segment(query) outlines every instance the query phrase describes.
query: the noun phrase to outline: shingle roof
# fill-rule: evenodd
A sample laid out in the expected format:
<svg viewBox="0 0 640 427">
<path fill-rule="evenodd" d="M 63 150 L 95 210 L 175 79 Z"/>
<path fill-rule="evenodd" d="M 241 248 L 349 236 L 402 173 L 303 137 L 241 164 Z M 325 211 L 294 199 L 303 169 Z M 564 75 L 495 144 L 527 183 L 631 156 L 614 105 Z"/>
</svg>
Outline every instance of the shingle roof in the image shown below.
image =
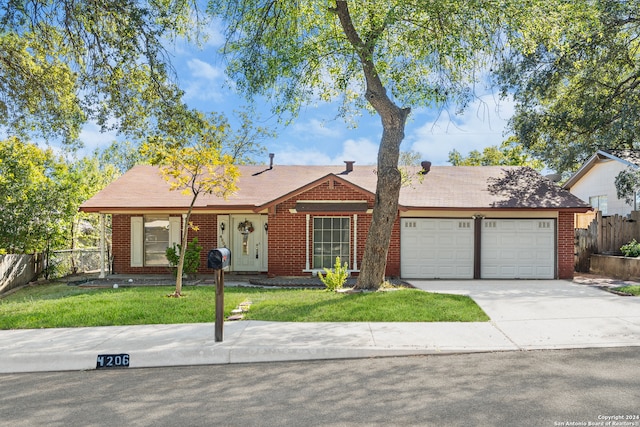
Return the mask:
<svg viewBox="0 0 640 427">
<path fill-rule="evenodd" d="M 491 209 L 566 209 L 583 211 L 590 208 L 587 204 L 530 168 L 494 166 L 476 167 L 433 166 L 430 172 L 420 180 L 414 178 L 411 184 L 402 188 L 399 202 L 401 207 L 409 209 Z M 237 183 L 238 191 L 226 200 L 208 195 L 201 195 L 196 202 L 195 209 L 258 209 L 294 194 L 301 188 L 328 177 L 343 181 L 368 194 L 375 194 L 377 176 L 373 166 L 354 166 L 351 172 L 345 173 L 343 166 L 283 166 L 277 165 L 272 168 L 252 165 L 240 167 L 240 177 Z M 139 164 L 82 205 L 81 210 L 89 212 L 106 212 L 157 209 L 186 209 L 191 199 L 191 195 L 184 195 L 177 191 L 170 191 L 167 183 L 163 180 L 157 167 Z M 420 167 L 410 169 L 416 177 Z"/>
<path fill-rule="evenodd" d="M 610 149 L 606 150 L 601 150 L 608 153 L 614 156 L 627 162 L 635 165 L 640 167 L 640 150 L 619 150 Z"/>
</svg>

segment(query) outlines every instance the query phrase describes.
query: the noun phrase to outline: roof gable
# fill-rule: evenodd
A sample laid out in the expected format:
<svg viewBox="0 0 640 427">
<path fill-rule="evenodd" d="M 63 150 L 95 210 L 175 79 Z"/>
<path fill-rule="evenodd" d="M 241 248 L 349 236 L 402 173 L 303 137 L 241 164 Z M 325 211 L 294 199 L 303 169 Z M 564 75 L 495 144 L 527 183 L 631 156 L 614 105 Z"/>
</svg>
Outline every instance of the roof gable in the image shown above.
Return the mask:
<svg viewBox="0 0 640 427">
<path fill-rule="evenodd" d="M 330 187 L 334 187 L 335 183 L 339 183 L 358 192 L 362 193 L 365 198 L 372 197 L 375 195 L 375 187 L 373 192 L 359 186 L 343 178 L 346 174 L 342 172 L 341 176 L 330 174 L 324 176 L 314 181 L 300 187 L 290 192 L 257 207 L 256 211 L 271 207 L 282 202 L 293 198 L 299 195 L 323 184 L 328 183 Z"/>
<path fill-rule="evenodd" d="M 569 189 L 575 185 L 575 184 L 598 164 L 611 160 L 617 161 L 627 166 L 634 168 L 640 167 L 640 150 L 599 150 L 587 160 L 563 185 L 562 188 Z"/>
</svg>

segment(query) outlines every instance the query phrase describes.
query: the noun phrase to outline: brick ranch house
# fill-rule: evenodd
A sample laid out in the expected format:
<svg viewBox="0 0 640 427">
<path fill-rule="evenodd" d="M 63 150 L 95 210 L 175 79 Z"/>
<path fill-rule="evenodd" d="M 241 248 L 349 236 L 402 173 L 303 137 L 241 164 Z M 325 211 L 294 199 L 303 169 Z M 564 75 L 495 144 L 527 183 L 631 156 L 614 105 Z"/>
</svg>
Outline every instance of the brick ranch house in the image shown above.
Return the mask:
<svg viewBox="0 0 640 427">
<path fill-rule="evenodd" d="M 533 279 L 572 278 L 574 269 L 574 214 L 588 211 L 590 206 L 528 167 L 469 167 L 435 166 L 427 173 L 419 167 L 409 169 L 410 183 L 402 188 L 387 261 L 386 274 L 391 277 L 434 279 L 479 279 L 512 278 Z M 199 273 L 211 273 L 206 263 L 208 250 L 227 246 L 232 252 L 230 272 L 265 273 L 271 276 L 309 276 L 334 265 L 336 255 L 346 262 L 353 275 L 358 274 L 374 204 L 376 180 L 375 166 L 354 166 L 354 162 L 345 162 L 345 166 L 241 166 L 237 192 L 226 200 L 202 194 L 196 201 L 191 220 L 200 230 L 190 231 L 189 240 L 197 236 L 202 248 Z M 165 249 L 180 240 L 182 225 L 191 197 L 169 189 L 156 166 L 140 165 L 133 168 L 82 205 L 79 210 L 103 215 L 112 215 L 112 272 L 120 274 L 147 274 L 168 273 Z"/>
</svg>

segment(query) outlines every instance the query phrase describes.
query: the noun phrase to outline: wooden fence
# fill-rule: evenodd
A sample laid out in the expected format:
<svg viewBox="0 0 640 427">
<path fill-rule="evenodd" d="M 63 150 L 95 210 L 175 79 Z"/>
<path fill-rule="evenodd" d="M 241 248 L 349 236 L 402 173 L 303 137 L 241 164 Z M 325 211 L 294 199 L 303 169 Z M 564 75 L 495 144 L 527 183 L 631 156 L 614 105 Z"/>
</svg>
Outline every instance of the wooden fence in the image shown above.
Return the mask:
<svg viewBox="0 0 640 427">
<path fill-rule="evenodd" d="M 36 278 L 43 268 L 43 259 L 41 255 L 36 254 L 26 255 L 7 254 L 5 255 L 0 255 L 0 294 L 14 288 L 28 283 Z"/>
<path fill-rule="evenodd" d="M 592 253 L 605 254 L 620 254 L 620 247 L 634 239 L 640 241 L 640 211 L 633 211 L 629 218 L 618 215 L 603 217 L 601 212 L 596 212 L 595 217 L 587 225 L 587 221 L 579 215 L 576 216 L 575 241 L 575 270 L 581 272 L 589 272 L 589 258 Z"/>
</svg>

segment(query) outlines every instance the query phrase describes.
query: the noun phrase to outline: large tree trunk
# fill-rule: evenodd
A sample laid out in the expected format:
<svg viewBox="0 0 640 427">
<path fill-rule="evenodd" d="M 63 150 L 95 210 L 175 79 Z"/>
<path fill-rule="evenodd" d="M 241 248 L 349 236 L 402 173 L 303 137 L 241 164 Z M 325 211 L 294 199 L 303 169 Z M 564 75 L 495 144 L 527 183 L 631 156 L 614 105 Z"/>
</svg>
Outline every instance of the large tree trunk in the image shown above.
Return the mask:
<svg viewBox="0 0 640 427">
<path fill-rule="evenodd" d="M 377 38 L 381 36 L 384 30 L 384 24 L 367 34 L 367 39 L 362 39 L 354 27 L 346 1 L 337 1 L 335 9 L 346 37 L 359 56 L 366 82 L 366 99 L 380 115 L 383 127 L 383 133 L 378 154 L 376 195 L 374 204 L 372 222 L 365 245 L 360 273 L 355 288 L 364 289 L 378 289 L 383 282 L 385 275 L 387 256 L 394 224 L 397 217 L 399 196 L 401 185 L 401 176 L 398 166 L 400 145 L 404 137 L 404 128 L 410 109 L 398 107 L 387 95 L 386 90 L 378 74 L 374 61 L 374 48 Z"/>
<path fill-rule="evenodd" d="M 404 129 L 408 111 L 394 107 L 382 114 L 383 132 L 378 155 L 376 195 L 373 210 L 372 221 L 368 234 L 361 264 L 361 268 L 356 287 L 362 289 L 377 289 L 384 281 L 387 257 L 394 225 L 398 214 L 398 203 L 401 186 L 401 175 L 398 168 L 399 148 L 404 136 Z"/>
</svg>

